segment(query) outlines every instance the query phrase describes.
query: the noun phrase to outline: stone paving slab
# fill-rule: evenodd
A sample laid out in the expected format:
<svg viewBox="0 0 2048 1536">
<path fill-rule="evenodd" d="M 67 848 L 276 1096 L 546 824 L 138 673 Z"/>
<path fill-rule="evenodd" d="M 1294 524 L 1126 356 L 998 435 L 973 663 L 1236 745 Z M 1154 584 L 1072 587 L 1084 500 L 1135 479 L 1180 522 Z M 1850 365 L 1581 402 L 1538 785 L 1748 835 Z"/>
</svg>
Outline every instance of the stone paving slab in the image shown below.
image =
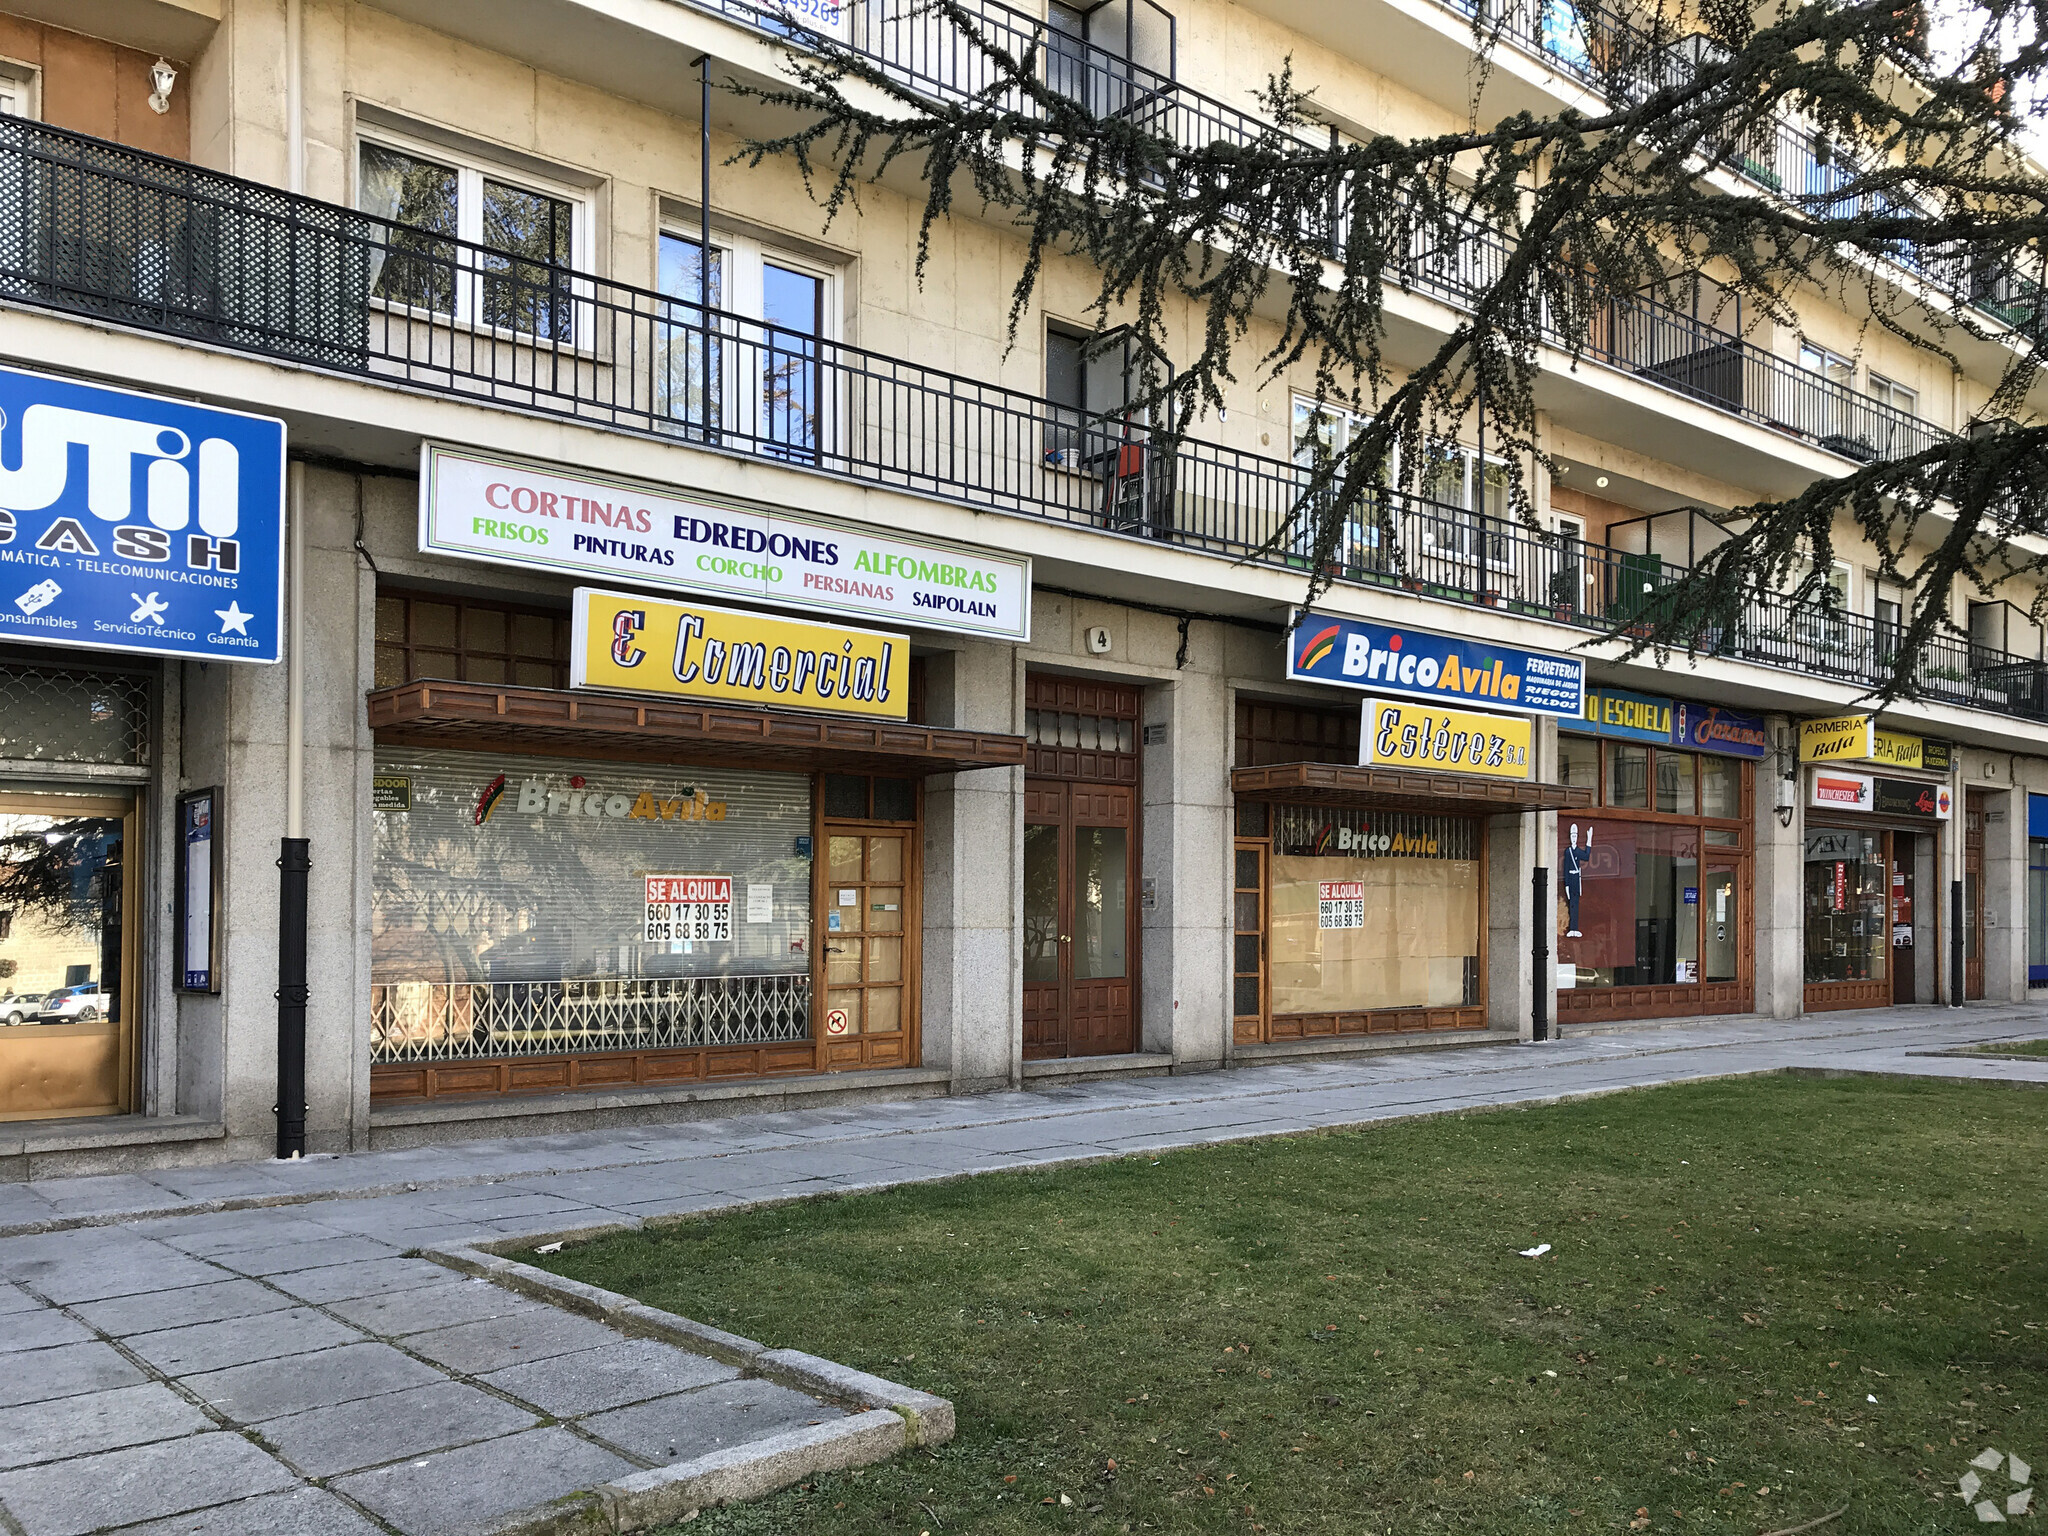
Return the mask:
<svg viewBox="0 0 2048 1536">
<path fill-rule="evenodd" d="M 612 1343 L 618 1336 L 602 1324 L 545 1306 L 526 1312 L 463 1324 L 408 1338 L 407 1349 L 459 1373 L 478 1375 L 573 1351 L 593 1349 Z"/>
<path fill-rule="evenodd" d="M 261 1429 L 266 1442 L 306 1476 L 324 1478 L 466 1444 L 503 1437 L 537 1426 L 535 1414 L 463 1383 L 442 1382 L 313 1410 L 266 1422 Z"/>
<path fill-rule="evenodd" d="M 279 1359 L 358 1341 L 360 1334 L 312 1309 L 296 1307 L 130 1336 L 124 1341 L 127 1349 L 162 1374 L 175 1378 L 220 1370 L 257 1361 Z"/>
<path fill-rule="evenodd" d="M 274 1458 L 238 1434 L 214 1431 L 181 1439 L 101 1453 L 0 1474 L 0 1501 L 28 1536 L 78 1536 L 109 1526 L 133 1523 L 288 1487 L 297 1480 Z"/>
<path fill-rule="evenodd" d="M 842 1411 L 778 1384 L 752 1377 L 673 1397 L 665 1397 L 585 1418 L 581 1427 L 612 1445 L 657 1465 L 688 1459 L 797 1428 L 845 1416 Z"/>
<path fill-rule="evenodd" d="M 248 1279 L 218 1274 L 213 1283 L 74 1304 L 69 1310 L 88 1324 L 113 1338 L 241 1317 L 290 1308 L 293 1298 Z"/>
<path fill-rule="evenodd" d="M 187 1400 L 159 1382 L 145 1382 L 138 1385 L 0 1409 L 0 1469 L 10 1469 L 183 1436 L 211 1429 L 214 1422 Z"/>
<path fill-rule="evenodd" d="M 140 1384 L 148 1378 L 107 1344 L 95 1341 L 39 1350 L 15 1363 L 14 1368 L 0 1373 L 0 1407 L 45 1402 Z"/>
<path fill-rule="evenodd" d="M 446 1270 L 421 1260 L 401 1257 L 395 1247 L 386 1256 L 271 1275 L 265 1278 L 279 1290 L 310 1303 L 327 1304 L 369 1296 L 385 1296 L 446 1282 Z"/>
<path fill-rule="evenodd" d="M 376 1293 L 329 1303 L 327 1311 L 366 1331 L 388 1337 L 434 1331 L 462 1324 L 541 1309 L 542 1305 L 486 1281 L 455 1276 L 441 1269 L 442 1283 L 402 1291 Z"/>
<path fill-rule="evenodd" d="M 317 1408 L 430 1384 L 443 1379 L 442 1373 L 387 1344 L 365 1341 L 314 1353 L 255 1362 L 186 1379 L 187 1388 L 240 1423 L 255 1424 Z"/>
<path fill-rule="evenodd" d="M 332 1487 L 381 1517 L 408 1536 L 450 1536 L 484 1527 L 486 1522 L 638 1470 L 630 1460 L 560 1428 L 544 1428 L 334 1480 Z"/>
<path fill-rule="evenodd" d="M 559 1418 L 577 1417 L 736 1379 L 738 1370 L 651 1339 L 629 1339 L 564 1353 L 491 1373 L 480 1378 L 486 1385 Z"/>
<path fill-rule="evenodd" d="M 299 1487 L 287 1491 L 214 1506 L 196 1512 L 121 1528 L 120 1536 L 383 1536 L 381 1529 L 336 1495 L 314 1487 Z"/>
</svg>

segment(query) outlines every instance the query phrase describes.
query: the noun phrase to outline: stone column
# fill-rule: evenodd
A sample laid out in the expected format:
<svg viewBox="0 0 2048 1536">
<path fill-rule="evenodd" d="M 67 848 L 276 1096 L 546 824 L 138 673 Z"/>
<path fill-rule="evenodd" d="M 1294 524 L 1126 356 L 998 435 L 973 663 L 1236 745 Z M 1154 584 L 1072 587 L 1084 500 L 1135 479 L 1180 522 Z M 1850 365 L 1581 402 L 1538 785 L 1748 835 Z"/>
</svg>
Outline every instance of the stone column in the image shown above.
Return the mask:
<svg viewBox="0 0 2048 1536">
<path fill-rule="evenodd" d="M 982 769 L 928 779 L 924 799 L 924 870 L 921 1013 L 923 1063 L 950 1070 L 952 1092 L 982 1091 L 1021 1084 L 1021 946 L 1023 770 Z M 934 725 L 1018 733 L 1023 725 L 1023 667 L 1015 649 L 999 644 L 968 642 L 959 649 L 926 658 L 927 719 Z"/>
<path fill-rule="evenodd" d="M 1144 1052 L 1170 1053 L 1179 1069 L 1222 1067 L 1228 1057 L 1232 1023 L 1232 902 L 1233 804 L 1230 789 L 1233 693 L 1221 671 L 1221 644 L 1214 625 L 1191 625 L 1187 666 L 1169 681 L 1146 688 L 1143 695 L 1142 822 L 1140 909 L 1141 946 L 1138 1044 Z"/>
<path fill-rule="evenodd" d="M 1803 783 L 1792 746 L 1793 730 L 1786 716 L 1768 716 L 1765 733 L 1777 747 L 1755 765 L 1753 784 L 1753 889 L 1752 914 L 1756 1011 L 1781 1020 L 1803 1013 L 1804 961 L 1804 927 L 1801 907 L 1804 849 Z M 1793 805 L 1789 827 L 1781 824 L 1777 808 L 1781 800 Z M 1788 781 L 1783 777 L 1789 769 L 1795 776 Z"/>
</svg>

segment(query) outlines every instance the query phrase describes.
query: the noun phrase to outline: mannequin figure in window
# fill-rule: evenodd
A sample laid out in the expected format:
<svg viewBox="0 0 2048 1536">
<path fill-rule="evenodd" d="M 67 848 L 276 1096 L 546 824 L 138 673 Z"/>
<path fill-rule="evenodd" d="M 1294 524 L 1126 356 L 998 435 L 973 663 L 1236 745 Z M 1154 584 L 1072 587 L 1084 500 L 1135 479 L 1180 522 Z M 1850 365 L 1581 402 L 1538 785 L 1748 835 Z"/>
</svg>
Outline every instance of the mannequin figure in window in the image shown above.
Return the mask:
<svg viewBox="0 0 2048 1536">
<path fill-rule="evenodd" d="M 1560 856 L 1560 887 L 1567 903 L 1568 917 L 1567 938 L 1580 938 L 1580 910 L 1582 891 L 1582 869 L 1591 857 L 1591 825 L 1587 824 L 1584 847 L 1580 843 L 1580 827 L 1574 822 L 1569 828 L 1569 843 Z"/>
</svg>

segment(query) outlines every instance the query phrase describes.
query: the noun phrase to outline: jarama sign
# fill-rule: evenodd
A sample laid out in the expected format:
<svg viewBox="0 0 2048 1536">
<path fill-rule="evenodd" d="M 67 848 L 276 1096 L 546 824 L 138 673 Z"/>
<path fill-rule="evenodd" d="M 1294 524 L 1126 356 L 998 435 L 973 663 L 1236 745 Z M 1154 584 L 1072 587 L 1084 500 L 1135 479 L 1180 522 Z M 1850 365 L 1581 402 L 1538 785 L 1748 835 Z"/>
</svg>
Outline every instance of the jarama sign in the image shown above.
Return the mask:
<svg viewBox="0 0 2048 1536">
<path fill-rule="evenodd" d="M 1419 767 L 1517 780 L 1528 778 L 1533 724 L 1530 719 L 1442 709 L 1408 702 L 1368 700 L 1363 705 L 1360 761 L 1363 766 Z"/>
<path fill-rule="evenodd" d="M 800 611 L 885 619 L 922 628 L 1028 641 L 1031 560 L 923 537 L 881 533 L 806 514 L 754 509 L 701 493 L 428 442 L 422 449 L 418 544 L 425 551 L 491 563 L 618 580 L 662 590 L 736 597 Z"/>
<path fill-rule="evenodd" d="M 907 720 L 909 664 L 908 637 L 598 589 L 577 588 L 572 598 L 571 686 L 895 720 Z"/>
<path fill-rule="evenodd" d="M 0 640 L 218 661 L 276 662 L 280 656 L 285 433 L 279 420 L 0 367 Z"/>
<path fill-rule="evenodd" d="M 1452 705 L 1476 703 L 1562 717 L 1578 717 L 1584 708 L 1584 664 L 1580 660 L 1491 643 L 1453 638 L 1418 630 L 1297 610 L 1292 616 L 1287 639 L 1287 677 Z"/>
</svg>

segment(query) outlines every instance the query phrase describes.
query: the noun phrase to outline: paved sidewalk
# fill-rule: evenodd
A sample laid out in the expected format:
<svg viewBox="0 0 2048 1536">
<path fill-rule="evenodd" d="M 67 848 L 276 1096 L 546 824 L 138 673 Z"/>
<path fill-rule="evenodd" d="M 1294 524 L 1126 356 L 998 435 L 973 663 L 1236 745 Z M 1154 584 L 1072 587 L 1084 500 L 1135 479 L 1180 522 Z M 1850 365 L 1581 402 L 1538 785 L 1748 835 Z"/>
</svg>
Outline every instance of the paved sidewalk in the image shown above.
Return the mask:
<svg viewBox="0 0 2048 1536">
<path fill-rule="evenodd" d="M 656 1340 L 634 1337 L 406 1254 L 424 1246 L 551 1234 L 792 1197 L 1784 1068 L 2048 1083 L 2048 1064 L 1930 1054 L 1973 1042 L 2048 1033 L 2048 1008 L 1889 1009 L 1779 1023 L 1747 1018 L 1574 1037 L 1537 1047 L 1506 1045 L 1176 1077 L 1101 1081 L 1030 1092 L 819 1110 L 326 1158 L 0 1186 L 0 1254 L 0 1527 L 31 1536 L 78 1536 L 98 1529 L 227 1536 L 450 1532 L 645 1468 L 837 1417 L 840 1409 Z"/>
</svg>

